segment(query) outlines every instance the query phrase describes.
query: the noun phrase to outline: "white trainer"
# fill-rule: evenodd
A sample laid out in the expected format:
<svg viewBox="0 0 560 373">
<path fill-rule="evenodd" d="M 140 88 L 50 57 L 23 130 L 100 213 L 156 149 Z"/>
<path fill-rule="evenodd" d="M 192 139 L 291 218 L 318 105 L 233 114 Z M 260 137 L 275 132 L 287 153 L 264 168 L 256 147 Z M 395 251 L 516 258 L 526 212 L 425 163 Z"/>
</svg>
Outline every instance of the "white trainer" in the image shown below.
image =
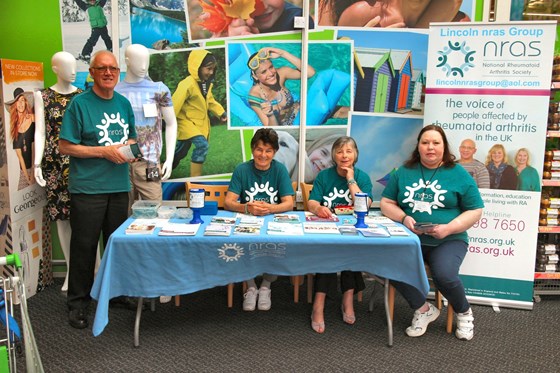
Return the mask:
<svg viewBox="0 0 560 373">
<path fill-rule="evenodd" d="M 262 286 L 259 290 L 258 305 L 258 310 L 265 311 L 266 311 L 270 310 L 271 306 L 271 289 L 263 287 Z"/>
<path fill-rule="evenodd" d="M 250 287 L 244 295 L 243 308 L 244 311 L 254 311 L 256 307 L 257 299 L 258 295 L 258 291 L 256 288 Z"/>
<path fill-rule="evenodd" d="M 417 310 L 414 312 L 414 316 L 411 325 L 405 331 L 408 336 L 413 337 L 417 337 L 421 336 L 426 332 L 428 325 L 439 317 L 440 311 L 429 302 L 429 309 L 425 312 L 422 313 Z"/>
<path fill-rule="evenodd" d="M 472 339 L 474 335 L 474 325 L 473 321 L 474 321 L 473 313 L 471 307 L 467 312 L 461 313 L 457 313 L 456 316 L 457 326 L 456 330 L 455 335 L 458 339 L 468 341 Z"/>
<path fill-rule="evenodd" d="M 170 302 L 172 300 L 172 296 L 160 296 L 160 303 L 162 303 L 162 304 Z"/>
</svg>

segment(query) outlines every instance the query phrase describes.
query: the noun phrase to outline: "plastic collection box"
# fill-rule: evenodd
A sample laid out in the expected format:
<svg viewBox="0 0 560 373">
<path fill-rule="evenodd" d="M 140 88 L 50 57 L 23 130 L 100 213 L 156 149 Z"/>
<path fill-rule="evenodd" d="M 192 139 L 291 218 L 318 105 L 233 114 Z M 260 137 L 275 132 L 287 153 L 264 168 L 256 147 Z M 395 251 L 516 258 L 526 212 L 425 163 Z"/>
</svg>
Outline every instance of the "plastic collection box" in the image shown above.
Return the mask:
<svg viewBox="0 0 560 373">
<path fill-rule="evenodd" d="M 132 206 L 132 217 L 137 218 L 162 218 L 167 219 L 171 218 L 188 219 L 192 218 L 194 212 L 189 208 L 187 206 L 186 201 L 165 201 L 137 200 Z M 216 215 L 218 211 L 218 206 L 216 201 L 205 201 L 204 207 L 200 211 L 200 215 Z"/>
<path fill-rule="evenodd" d="M 157 209 L 158 218 L 165 219 L 169 219 L 175 216 L 177 209 L 175 206 L 166 206 L 162 205 Z"/>
<path fill-rule="evenodd" d="M 140 200 L 135 202 L 132 206 L 132 216 L 135 218 L 158 218 L 158 209 L 161 205 L 160 201 Z"/>
<path fill-rule="evenodd" d="M 188 219 L 192 218 L 193 213 L 191 209 L 186 207 L 177 206 L 171 205 L 161 205 L 158 210 L 158 218 L 167 219 L 173 218 L 182 219 Z"/>
</svg>

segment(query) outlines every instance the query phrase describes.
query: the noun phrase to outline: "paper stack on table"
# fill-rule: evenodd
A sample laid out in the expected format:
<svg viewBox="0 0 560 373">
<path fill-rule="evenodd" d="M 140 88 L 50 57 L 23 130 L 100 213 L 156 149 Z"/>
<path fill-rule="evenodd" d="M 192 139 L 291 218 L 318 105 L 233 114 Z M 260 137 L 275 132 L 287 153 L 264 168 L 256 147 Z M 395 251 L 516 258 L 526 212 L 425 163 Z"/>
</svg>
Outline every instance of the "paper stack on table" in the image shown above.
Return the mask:
<svg viewBox="0 0 560 373">
<path fill-rule="evenodd" d="M 268 225 L 267 234 L 274 235 L 304 235 L 302 224 L 300 223 L 293 223 L 273 222 L 269 222 Z"/>
<path fill-rule="evenodd" d="M 304 228 L 304 233 L 311 233 L 315 234 L 319 233 L 326 234 L 340 234 L 337 226 L 335 223 L 327 222 L 303 222 Z"/>
<path fill-rule="evenodd" d="M 261 227 L 260 225 L 254 225 L 250 224 L 246 225 L 240 223 L 239 225 L 235 226 L 233 231 L 234 235 L 260 235 L 260 231 Z"/>
<path fill-rule="evenodd" d="M 330 218 L 322 218 L 306 210 L 305 215 L 306 221 L 326 222 L 338 222 L 339 220 L 338 216 L 336 214 L 332 214 Z"/>
<path fill-rule="evenodd" d="M 201 224 L 174 223 L 166 223 L 161 229 L 159 233 L 160 236 L 192 236 L 196 234 Z"/>
<path fill-rule="evenodd" d="M 152 234 L 154 231 L 157 225 L 155 221 L 151 219 L 136 219 L 126 228 L 125 233 L 128 234 Z"/>
<path fill-rule="evenodd" d="M 226 224 L 211 223 L 205 228 L 204 235 L 207 236 L 229 236 L 231 233 L 232 229 L 232 225 Z"/>
<path fill-rule="evenodd" d="M 216 216 L 212 218 L 211 223 L 212 224 L 218 224 L 235 225 L 237 218 L 235 217 L 226 217 Z"/>
<path fill-rule="evenodd" d="M 300 223 L 299 215 L 295 214 L 290 214 L 284 213 L 286 214 L 275 214 L 273 218 L 274 223 L 275 222 L 284 223 Z"/>
<path fill-rule="evenodd" d="M 385 228 L 377 226 L 371 226 L 367 228 L 357 228 L 358 231 L 365 237 L 390 237 L 390 234 Z"/>
</svg>

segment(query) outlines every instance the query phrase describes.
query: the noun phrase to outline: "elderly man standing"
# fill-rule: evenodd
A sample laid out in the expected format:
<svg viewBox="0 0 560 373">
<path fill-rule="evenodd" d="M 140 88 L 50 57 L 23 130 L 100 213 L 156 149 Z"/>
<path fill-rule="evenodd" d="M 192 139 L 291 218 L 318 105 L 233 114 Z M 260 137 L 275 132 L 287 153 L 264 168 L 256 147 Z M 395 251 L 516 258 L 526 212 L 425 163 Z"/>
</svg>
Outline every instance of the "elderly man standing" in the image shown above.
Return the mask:
<svg viewBox="0 0 560 373">
<path fill-rule="evenodd" d="M 458 162 L 474 179 L 479 189 L 480 188 L 490 188 L 490 182 L 488 170 L 484 164 L 478 160 L 474 159 L 474 155 L 477 150 L 476 145 L 474 141 L 470 139 L 466 139 L 461 142 L 459 149 L 460 158 Z"/>
<path fill-rule="evenodd" d="M 130 102 L 123 96 L 114 91 L 120 71 L 115 55 L 108 51 L 100 51 L 93 56 L 89 70 L 94 82 L 93 88 L 75 97 L 66 110 L 62 124 L 59 143 L 60 153 L 70 155 L 69 180 L 69 190 L 71 194 L 71 210 L 70 221 L 72 232 L 70 246 L 70 266 L 67 302 L 69 313 L 69 322 L 72 327 L 82 329 L 88 326 L 87 309 L 91 300 L 90 293 L 93 283 L 97 244 L 101 233 L 105 246 L 111 233 L 127 219 L 130 184 L 128 159 L 118 150 L 126 144 L 135 143 L 137 135 L 134 124 L 134 114 Z"/>
</svg>

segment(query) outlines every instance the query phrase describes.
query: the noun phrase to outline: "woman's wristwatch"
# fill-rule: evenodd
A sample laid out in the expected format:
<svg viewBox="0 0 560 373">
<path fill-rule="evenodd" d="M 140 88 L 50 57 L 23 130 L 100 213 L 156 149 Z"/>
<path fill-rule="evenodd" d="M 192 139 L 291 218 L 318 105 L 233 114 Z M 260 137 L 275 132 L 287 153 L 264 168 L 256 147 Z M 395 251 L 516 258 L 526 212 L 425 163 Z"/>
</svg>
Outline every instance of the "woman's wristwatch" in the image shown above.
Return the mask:
<svg viewBox="0 0 560 373">
<path fill-rule="evenodd" d="M 352 178 L 348 180 L 347 181 L 348 186 L 355 184 L 357 184 L 357 183 L 354 178 Z"/>
</svg>

